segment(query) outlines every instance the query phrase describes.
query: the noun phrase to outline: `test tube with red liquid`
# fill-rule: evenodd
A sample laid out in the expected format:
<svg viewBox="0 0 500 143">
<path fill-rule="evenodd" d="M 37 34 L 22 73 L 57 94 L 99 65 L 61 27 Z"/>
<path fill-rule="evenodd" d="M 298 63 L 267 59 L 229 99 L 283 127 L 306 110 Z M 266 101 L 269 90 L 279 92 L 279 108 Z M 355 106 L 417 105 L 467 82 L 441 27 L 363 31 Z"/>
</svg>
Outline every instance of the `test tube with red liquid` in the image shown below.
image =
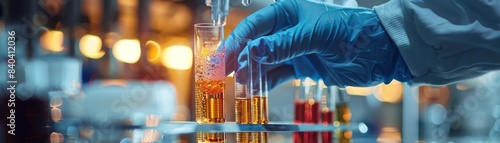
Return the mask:
<svg viewBox="0 0 500 143">
<path fill-rule="evenodd" d="M 335 116 L 336 100 L 336 96 L 338 96 L 338 88 L 334 86 L 332 86 L 326 87 L 321 81 L 320 84 L 322 84 L 322 92 L 321 99 L 322 97 L 321 110 L 321 117 L 322 121 L 321 121 L 323 125 L 333 125 Z M 322 143 L 332 143 L 334 138 L 334 132 L 330 131 L 331 132 L 325 131 L 327 132 L 322 132 L 321 137 Z"/>
</svg>

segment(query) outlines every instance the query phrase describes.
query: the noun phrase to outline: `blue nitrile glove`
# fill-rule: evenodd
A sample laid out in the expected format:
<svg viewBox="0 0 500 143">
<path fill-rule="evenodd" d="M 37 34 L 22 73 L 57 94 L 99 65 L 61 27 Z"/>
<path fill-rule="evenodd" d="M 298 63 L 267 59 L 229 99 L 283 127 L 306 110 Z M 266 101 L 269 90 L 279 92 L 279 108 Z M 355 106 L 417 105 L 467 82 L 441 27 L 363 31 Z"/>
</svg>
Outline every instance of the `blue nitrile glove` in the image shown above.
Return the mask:
<svg viewBox="0 0 500 143">
<path fill-rule="evenodd" d="M 411 80 L 411 75 L 397 48 L 382 26 L 375 12 L 371 9 L 359 8 L 349 8 L 307 0 L 283 0 L 258 11 L 245 18 L 234 30 L 226 41 L 226 74 L 246 68 L 243 64 L 234 64 L 238 57 L 246 56 L 247 52 L 242 52 L 242 48 L 248 48 L 254 60 L 267 66 L 268 82 L 271 88 L 283 82 L 298 78 L 310 77 L 315 80 L 321 78 L 326 85 L 349 86 L 358 86 L 362 87 L 376 85 L 382 82 L 388 83 L 395 79 L 403 82 Z M 239 39 L 253 39 L 244 45 L 234 43 Z M 237 76 L 245 76 L 240 74 Z"/>
</svg>

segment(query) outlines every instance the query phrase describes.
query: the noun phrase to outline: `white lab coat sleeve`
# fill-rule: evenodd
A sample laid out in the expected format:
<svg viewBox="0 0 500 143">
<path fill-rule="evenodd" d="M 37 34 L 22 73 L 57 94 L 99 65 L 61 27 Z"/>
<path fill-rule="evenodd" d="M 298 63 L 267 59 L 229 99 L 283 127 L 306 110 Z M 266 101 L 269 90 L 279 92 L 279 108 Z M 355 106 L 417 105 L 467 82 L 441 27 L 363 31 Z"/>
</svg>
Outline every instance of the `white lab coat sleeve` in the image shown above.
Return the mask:
<svg viewBox="0 0 500 143">
<path fill-rule="evenodd" d="M 490 71 L 500 69 L 500 0 L 445 0 L 441 1 L 423 0 L 392 0 L 374 8 L 381 20 L 382 24 L 398 47 L 413 76 L 413 83 L 436 84 L 446 84 L 465 79 L 476 77 Z"/>
</svg>

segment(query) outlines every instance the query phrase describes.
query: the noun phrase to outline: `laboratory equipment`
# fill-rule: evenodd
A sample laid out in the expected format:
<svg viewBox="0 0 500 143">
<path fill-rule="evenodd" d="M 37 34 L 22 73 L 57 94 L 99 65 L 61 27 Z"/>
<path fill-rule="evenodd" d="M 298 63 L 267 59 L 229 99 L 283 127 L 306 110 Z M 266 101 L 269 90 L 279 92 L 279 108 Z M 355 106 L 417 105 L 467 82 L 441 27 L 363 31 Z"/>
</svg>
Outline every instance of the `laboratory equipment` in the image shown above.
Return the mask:
<svg viewBox="0 0 500 143">
<path fill-rule="evenodd" d="M 253 141 L 252 139 L 253 142 L 251 143 L 267 143 L 268 141 L 268 133 L 266 132 L 252 132 L 252 137 Z"/>
<path fill-rule="evenodd" d="M 303 82 L 304 87 L 304 91 L 307 95 L 306 99 L 304 103 L 304 118 L 303 123 L 310 124 L 315 124 L 319 123 L 320 119 L 320 100 L 321 92 L 320 87 L 321 89 L 320 83 L 316 82 L 309 78 L 306 78 Z M 313 143 L 318 142 L 318 132 L 305 132 L 303 135 L 303 141 L 307 143 Z"/>
<path fill-rule="evenodd" d="M 229 0 L 205 0 L 205 5 L 211 7 L 211 19 L 212 19 L 214 24 L 216 24 L 224 26 L 226 23 L 226 18 L 228 14 L 229 10 Z"/>
<path fill-rule="evenodd" d="M 241 124 L 266 124 L 269 122 L 268 117 L 268 106 L 267 95 L 268 97 L 267 77 L 265 73 L 265 68 L 259 63 L 254 62 L 251 57 L 250 52 L 246 51 L 247 54 L 241 57 L 239 61 L 234 62 L 236 67 L 240 64 L 248 65 L 246 67 L 235 72 L 235 116 L 236 123 Z M 238 44 L 242 45 L 246 44 L 250 40 L 246 39 L 238 39 Z M 242 50 L 248 50 L 247 48 Z"/>
<path fill-rule="evenodd" d="M 225 80 L 225 52 L 225 48 L 223 47 L 219 48 L 222 42 L 223 36 L 223 26 L 219 24 L 207 23 L 199 23 L 195 25 L 195 45 L 194 49 L 195 63 L 195 114 L 197 123 L 225 123 L 225 112 L 224 108 L 225 104 L 224 100 Z"/>
<path fill-rule="evenodd" d="M 320 119 L 320 102 L 321 88 L 318 83 L 309 78 L 304 78 L 306 79 L 296 80 L 293 82 L 296 89 L 295 93 L 296 95 L 294 105 L 295 109 L 294 110 L 295 115 L 294 116 L 294 122 L 296 123 L 315 124 L 319 123 Z M 295 142 L 318 142 L 318 132 L 297 132 L 299 133 L 294 133 L 293 137 Z"/>
<path fill-rule="evenodd" d="M 237 143 L 252 143 L 252 133 L 250 132 L 242 132 L 240 133 L 236 133 L 236 139 Z"/>
<path fill-rule="evenodd" d="M 323 125 L 332 125 L 334 122 L 334 118 L 336 101 L 335 101 L 337 94 L 338 96 L 338 91 L 337 87 L 333 86 L 326 87 L 323 82 L 320 82 L 322 88 L 321 101 L 321 117 L 322 121 L 321 121 Z M 322 142 L 325 143 L 329 143 L 333 142 L 334 137 L 334 133 L 333 132 L 325 131 L 326 132 L 322 132 L 321 137 Z"/>
<path fill-rule="evenodd" d="M 267 77 L 265 73 L 265 67 L 260 64 L 261 63 L 256 63 L 256 67 L 255 71 L 257 72 L 257 78 L 252 78 L 258 80 L 252 82 L 253 86 L 252 93 L 252 112 L 253 110 L 252 119 L 252 123 L 255 124 L 266 124 L 269 122 L 268 117 L 268 102 L 267 97 L 268 99 L 267 84 Z"/>
<path fill-rule="evenodd" d="M 213 132 L 198 132 L 197 131 L 196 136 L 197 143 L 225 143 L 225 133 Z"/>
<path fill-rule="evenodd" d="M 299 124 L 303 122 L 304 112 L 304 105 L 305 95 L 303 91 L 304 90 L 302 87 L 302 83 L 300 79 L 297 79 L 293 81 L 293 85 L 295 89 L 295 93 L 294 110 L 294 122 L 295 124 Z M 294 132 L 293 135 L 293 142 L 296 143 L 301 143 L 303 139 L 303 133 L 301 132 Z"/>
<path fill-rule="evenodd" d="M 252 97 L 250 89 L 252 89 L 252 84 L 250 84 L 252 81 L 251 74 L 250 76 L 246 76 L 244 77 L 248 79 L 244 81 L 239 77 L 239 71 L 234 72 L 235 86 L 235 122 L 239 124 L 248 124 L 252 122 L 251 119 L 252 113 L 251 106 L 251 99 Z M 237 41 L 237 44 L 244 45 L 249 41 L 245 39 L 241 39 Z M 250 59 L 250 55 L 248 54 L 243 57 L 243 59 L 248 62 L 245 64 L 251 64 L 251 63 L 247 61 Z M 242 135 L 238 136 L 241 137 L 243 142 L 248 139 L 246 137 L 251 135 Z M 249 73 L 252 70 L 250 65 L 248 69 L 245 73 Z M 238 61 L 234 62 L 234 63 L 237 68 L 238 65 Z M 246 50 L 248 49 L 243 49 Z"/>
<path fill-rule="evenodd" d="M 335 110 L 337 113 L 336 118 L 337 116 L 336 120 L 334 124 L 338 124 L 348 126 L 350 125 L 351 116 L 351 112 L 348 104 L 349 100 L 349 96 L 347 93 L 345 89 L 340 89 L 336 101 L 336 110 Z M 335 131 L 338 135 L 338 141 L 336 142 L 343 143 L 351 143 L 352 134 L 352 130 L 343 130 L 339 129 Z"/>
</svg>

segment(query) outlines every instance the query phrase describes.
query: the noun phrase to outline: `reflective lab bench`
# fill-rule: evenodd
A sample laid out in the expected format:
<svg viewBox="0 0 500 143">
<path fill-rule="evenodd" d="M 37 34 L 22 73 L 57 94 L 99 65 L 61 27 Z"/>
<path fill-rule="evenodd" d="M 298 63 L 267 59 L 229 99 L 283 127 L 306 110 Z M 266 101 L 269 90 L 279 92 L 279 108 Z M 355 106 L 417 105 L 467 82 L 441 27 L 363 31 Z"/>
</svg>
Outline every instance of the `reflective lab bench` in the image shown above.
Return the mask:
<svg viewBox="0 0 500 143">
<path fill-rule="evenodd" d="M 92 125 L 88 124 L 75 126 L 70 124 L 62 125 L 58 128 L 65 134 L 58 133 L 55 137 L 64 139 L 64 142 L 119 142 L 123 143 L 134 142 L 164 142 L 168 143 L 187 142 L 210 143 L 233 143 L 237 142 L 237 138 L 243 135 L 247 134 L 253 138 L 258 134 L 267 137 L 260 137 L 260 141 L 252 141 L 255 142 L 268 142 L 277 143 L 282 142 L 284 143 L 293 142 L 293 133 L 302 132 L 315 132 L 319 134 L 325 132 L 329 132 L 333 133 L 339 130 L 357 130 L 349 126 L 335 125 L 309 124 L 279 123 L 275 122 L 267 124 L 237 124 L 233 122 L 228 122 L 221 124 L 199 124 L 195 122 L 183 121 L 161 121 L 153 126 L 147 125 L 132 125 L 104 124 Z M 79 135 L 72 133 L 71 128 L 77 129 Z M 353 141 L 370 140 L 369 138 L 365 139 L 353 139 Z M 370 139 L 374 141 L 374 137 Z"/>
</svg>

